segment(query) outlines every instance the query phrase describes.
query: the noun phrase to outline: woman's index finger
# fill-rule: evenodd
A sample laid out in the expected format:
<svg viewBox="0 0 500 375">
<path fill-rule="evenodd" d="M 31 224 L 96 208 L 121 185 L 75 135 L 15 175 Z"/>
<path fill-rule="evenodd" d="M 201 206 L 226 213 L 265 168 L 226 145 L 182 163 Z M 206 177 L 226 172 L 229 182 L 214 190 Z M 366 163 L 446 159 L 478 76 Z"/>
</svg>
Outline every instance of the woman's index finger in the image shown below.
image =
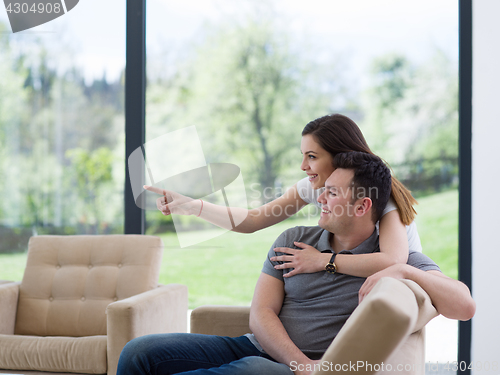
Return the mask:
<svg viewBox="0 0 500 375">
<path fill-rule="evenodd" d="M 166 191 L 162 189 L 156 187 L 145 185 L 144 184 L 143 188 L 149 191 L 156 193 L 160 195 L 165 195 L 166 193 Z"/>
</svg>

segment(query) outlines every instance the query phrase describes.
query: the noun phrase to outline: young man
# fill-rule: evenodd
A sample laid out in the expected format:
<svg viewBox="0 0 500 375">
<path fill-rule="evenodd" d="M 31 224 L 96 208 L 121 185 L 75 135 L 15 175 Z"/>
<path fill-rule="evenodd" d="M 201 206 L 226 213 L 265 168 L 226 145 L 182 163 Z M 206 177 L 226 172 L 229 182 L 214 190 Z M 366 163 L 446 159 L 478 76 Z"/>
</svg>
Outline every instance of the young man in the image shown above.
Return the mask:
<svg viewBox="0 0 500 375">
<path fill-rule="evenodd" d="M 337 273 L 334 258 L 340 253 L 357 256 L 378 251 L 378 236 L 375 226 L 389 198 L 391 182 L 390 171 L 377 156 L 355 152 L 336 155 L 335 162 L 336 169 L 327 181 L 325 192 L 317 199 L 323 206 L 318 227 L 295 227 L 281 234 L 271 248 L 256 286 L 250 314 L 250 326 L 254 334 L 235 338 L 192 334 L 170 334 L 145 336 L 131 341 L 124 347 L 117 370 L 119 375 L 132 374 L 248 374 L 291 375 L 290 365 L 294 362 L 296 368 L 313 368 L 350 315 L 358 304 L 358 293 L 366 279 Z M 270 261 L 276 256 L 280 257 L 279 247 L 294 247 L 295 242 L 307 243 L 320 251 L 332 254 L 324 271 L 306 274 L 299 274 L 289 278 L 282 277 L 290 271 L 283 268 L 280 261 Z M 442 298 L 445 306 L 451 294 L 471 304 L 470 294 L 458 282 L 429 273 L 439 272 L 439 268 L 422 253 L 410 253 L 408 264 L 423 274 L 438 278 L 428 286 L 432 291 L 443 289 L 444 294 L 435 294 L 436 298 Z M 456 316 L 466 317 L 468 304 L 450 306 Z M 369 281 L 376 281 L 376 273 Z M 302 374 L 298 369 L 294 374 Z"/>
</svg>

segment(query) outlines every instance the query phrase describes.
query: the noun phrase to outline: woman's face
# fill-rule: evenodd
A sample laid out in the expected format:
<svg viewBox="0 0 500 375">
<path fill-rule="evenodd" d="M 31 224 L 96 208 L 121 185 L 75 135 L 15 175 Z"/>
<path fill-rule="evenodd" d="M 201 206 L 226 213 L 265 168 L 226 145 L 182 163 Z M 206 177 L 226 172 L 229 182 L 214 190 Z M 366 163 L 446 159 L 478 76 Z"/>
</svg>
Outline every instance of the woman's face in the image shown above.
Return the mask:
<svg viewBox="0 0 500 375">
<path fill-rule="evenodd" d="M 319 145 L 311 134 L 308 134 L 302 137 L 301 146 L 301 152 L 303 155 L 303 160 L 300 168 L 307 173 L 313 189 L 317 189 L 324 187 L 326 179 L 329 177 L 334 170 L 332 163 L 333 159 L 331 155 Z"/>
</svg>

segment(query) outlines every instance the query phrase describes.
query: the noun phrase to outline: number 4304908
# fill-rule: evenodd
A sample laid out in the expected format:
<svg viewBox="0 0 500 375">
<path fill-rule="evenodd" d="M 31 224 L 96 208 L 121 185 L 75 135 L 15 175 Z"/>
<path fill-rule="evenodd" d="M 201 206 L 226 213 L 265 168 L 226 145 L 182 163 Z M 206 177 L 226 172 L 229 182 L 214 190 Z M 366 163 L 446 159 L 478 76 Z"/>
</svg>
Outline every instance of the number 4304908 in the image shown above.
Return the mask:
<svg viewBox="0 0 500 375">
<path fill-rule="evenodd" d="M 61 4 L 59 3 L 51 4 L 53 3 L 45 3 L 39 2 L 41 3 L 35 3 L 30 6 L 29 4 L 25 3 L 8 3 L 5 10 L 9 13 L 41 13 L 61 13 Z"/>
</svg>

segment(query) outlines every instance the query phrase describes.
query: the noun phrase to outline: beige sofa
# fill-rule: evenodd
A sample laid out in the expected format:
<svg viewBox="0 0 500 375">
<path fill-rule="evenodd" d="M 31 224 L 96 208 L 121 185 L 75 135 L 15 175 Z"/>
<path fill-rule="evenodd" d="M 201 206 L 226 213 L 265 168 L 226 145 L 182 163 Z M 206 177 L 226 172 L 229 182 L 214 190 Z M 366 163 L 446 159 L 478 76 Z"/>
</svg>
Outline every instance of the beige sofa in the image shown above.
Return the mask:
<svg viewBox="0 0 500 375">
<path fill-rule="evenodd" d="M 355 373 L 359 375 L 366 374 L 391 374 L 424 375 L 425 351 L 424 327 L 437 313 L 428 296 L 422 288 L 412 281 L 382 278 L 353 313 L 329 347 L 322 359 L 321 366 L 314 374 L 330 374 Z M 211 334 L 236 337 L 249 332 L 249 307 L 203 306 L 194 310 L 191 315 L 191 333 Z"/>
<path fill-rule="evenodd" d="M 28 374 L 56 372 L 60 373 L 115 374 L 119 356 L 125 344 L 133 338 L 152 333 L 187 332 L 187 286 L 176 284 L 158 285 L 163 246 L 161 239 L 151 236 L 127 235 L 110 235 L 106 236 L 38 236 L 30 239 L 26 269 L 21 283 L 4 283 L 0 285 L 0 365 L 1 373 L 19 373 Z"/>
</svg>

